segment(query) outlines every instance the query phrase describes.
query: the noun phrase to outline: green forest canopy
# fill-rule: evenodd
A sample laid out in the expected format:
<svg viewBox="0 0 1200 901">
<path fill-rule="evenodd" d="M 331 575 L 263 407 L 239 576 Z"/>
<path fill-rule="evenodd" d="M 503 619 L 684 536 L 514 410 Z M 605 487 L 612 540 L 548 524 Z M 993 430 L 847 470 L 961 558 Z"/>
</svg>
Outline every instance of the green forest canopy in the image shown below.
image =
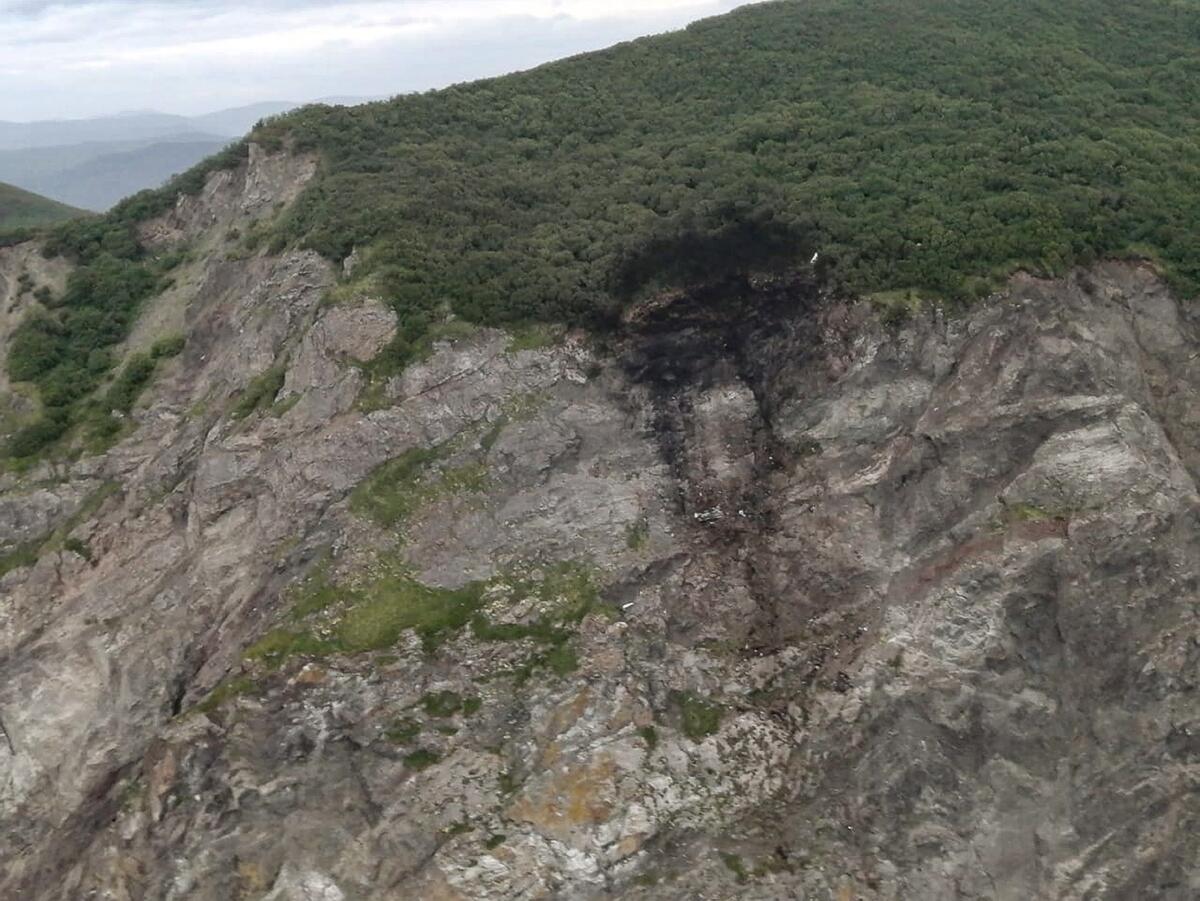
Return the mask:
<svg viewBox="0 0 1200 901">
<path fill-rule="evenodd" d="M 638 294 L 685 280 L 821 254 L 831 277 L 858 294 L 904 288 L 950 300 L 977 297 L 1018 267 L 1052 274 L 1099 256 L 1138 253 L 1157 258 L 1180 291 L 1200 291 L 1200 3 L 1188 0 L 802 0 L 760 4 L 688 28 L 506 77 L 354 108 L 309 107 L 260 125 L 250 139 L 319 154 L 318 175 L 274 225 L 273 245 L 310 247 L 337 261 L 358 250 L 354 276 L 394 304 L 403 328 L 384 363 L 402 364 L 445 309 L 482 324 L 546 319 L 595 324 Z M 162 189 L 135 196 L 102 219 L 67 224 L 50 244 L 84 264 L 60 310 L 16 333 L 8 363 L 45 388 L 53 423 L 31 446 L 70 427 L 81 391 L 101 383 L 113 335 L 122 334 L 157 280 L 131 238 L 133 222 L 167 208 L 178 191 L 196 191 L 214 168 L 236 165 L 246 154 L 242 143 Z"/>
<path fill-rule="evenodd" d="M 819 248 L 846 286 L 859 293 L 908 288 L 956 299 L 980 293 L 1019 266 L 1053 273 L 1100 255 L 1140 250 L 1162 259 L 1181 288 L 1194 293 L 1200 280 L 1200 5 L 1190 0 L 1009 0 L 806 0 L 752 6 L 675 34 L 643 40 L 513 76 L 355 108 L 308 108 L 265 126 L 261 137 L 287 137 L 322 154 L 321 172 L 280 226 L 282 236 L 336 258 L 364 248 L 365 266 L 406 312 L 447 301 L 464 317 L 493 323 L 522 318 L 579 319 L 610 306 L 631 286 L 624 275 L 646 247 L 698 235 L 711 240 L 753 221 L 795 234 L 798 255 Z"/>
</svg>

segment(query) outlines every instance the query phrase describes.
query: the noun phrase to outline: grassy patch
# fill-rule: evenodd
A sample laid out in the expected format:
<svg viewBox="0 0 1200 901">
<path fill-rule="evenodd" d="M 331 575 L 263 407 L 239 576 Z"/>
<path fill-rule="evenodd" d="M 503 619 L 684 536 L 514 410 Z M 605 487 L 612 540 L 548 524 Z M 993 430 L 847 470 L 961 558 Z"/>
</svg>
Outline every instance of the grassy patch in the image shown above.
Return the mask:
<svg viewBox="0 0 1200 901">
<path fill-rule="evenodd" d="M 720 857 L 723 863 L 728 870 L 733 873 L 738 883 L 743 884 L 749 880 L 749 875 L 741 858 L 736 854 L 728 852 L 720 852 Z"/>
<path fill-rule="evenodd" d="M 488 484 L 488 470 L 482 462 L 469 462 L 460 466 L 438 469 L 436 465 L 451 453 L 450 445 L 444 444 L 429 448 L 412 448 L 395 458 L 380 465 L 354 489 L 349 500 L 352 511 L 388 528 L 398 528 L 417 511 L 440 497 L 484 493 Z"/>
<path fill-rule="evenodd" d="M 1011 522 L 1043 522 L 1067 518 L 1061 512 L 1055 511 L 1033 504 L 1021 503 L 1009 504 L 1005 506 L 1005 518 Z"/>
<path fill-rule="evenodd" d="M 293 656 L 319 657 L 334 653 L 355 654 L 387 649 L 395 645 L 406 632 L 414 631 L 429 654 L 469 626 L 477 640 L 492 641 L 530 640 L 539 646 L 524 665 L 525 677 L 542 667 L 559 674 L 572 672 L 579 663 L 569 644 L 575 633 L 574 626 L 590 613 L 604 611 L 589 568 L 568 561 L 515 575 L 508 574 L 450 589 L 428 586 L 415 579 L 403 566 L 382 564 L 368 578 L 350 586 L 339 585 L 331 578 L 328 561 L 322 561 L 292 595 L 291 624 L 271 631 L 248 648 L 245 656 L 274 669 Z M 483 701 L 448 691 L 427 695 L 420 703 L 432 717 L 478 712 Z M 539 611 L 533 621 L 521 623 L 493 623 L 483 610 L 490 601 L 533 599 Z"/>
<path fill-rule="evenodd" d="M 641 518 L 626 527 L 626 544 L 629 549 L 634 550 L 640 550 L 647 544 L 649 537 L 649 526 L 648 522 L 645 518 Z"/>
<path fill-rule="evenodd" d="M 385 527 L 394 527 L 409 517 L 423 502 L 427 490 L 424 485 L 424 478 L 429 467 L 444 456 L 445 451 L 441 446 L 432 448 L 418 447 L 409 449 L 399 456 L 380 465 L 351 492 L 350 503 L 351 509 Z"/>
<path fill-rule="evenodd" d="M 426 335 L 428 352 L 432 350 L 433 345 L 438 342 L 454 342 L 472 337 L 479 332 L 479 326 L 463 319 L 451 318 L 438 323 L 430 327 Z"/>
<path fill-rule="evenodd" d="M 522 351 L 543 349 L 555 346 L 562 341 L 565 331 L 561 326 L 543 323 L 528 323 L 509 328 L 510 337 L 506 349 L 508 353 L 516 353 Z"/>
<path fill-rule="evenodd" d="M 283 416 L 297 405 L 303 396 L 299 393 L 294 393 L 289 395 L 282 400 L 275 401 L 268 410 L 268 415 L 275 418 L 279 418 Z"/>
<path fill-rule="evenodd" d="M 330 573 L 331 562 L 328 555 L 319 561 L 304 581 L 290 592 L 293 604 L 291 612 L 292 619 L 297 621 L 328 608 L 337 601 L 341 593 L 331 580 Z"/>
<path fill-rule="evenodd" d="M 78 538 L 70 537 L 63 540 L 63 548 L 64 550 L 75 554 L 90 563 L 94 563 L 93 555 L 90 546 Z"/>
<path fill-rule="evenodd" d="M 698 741 L 718 731 L 723 712 L 720 706 L 705 699 L 690 693 L 677 693 L 676 698 L 680 716 L 681 731 L 691 740 Z"/>
<path fill-rule="evenodd" d="M 395 744 L 408 744 L 418 738 L 421 732 L 420 723 L 410 718 L 403 718 L 395 721 L 384 730 L 384 737 L 389 741 Z"/>
<path fill-rule="evenodd" d="M 21 544 L 5 552 L 0 555 L 0 578 L 14 570 L 34 565 L 40 557 L 43 541 L 35 541 Z"/>
<path fill-rule="evenodd" d="M 80 540 L 69 537 L 70 533 L 81 524 L 92 518 L 106 499 L 119 490 L 119 484 L 114 481 L 106 481 L 86 497 L 77 510 L 58 527 L 40 538 L 22 544 L 0 554 L 0 577 L 16 569 L 34 565 L 42 555 L 65 550 L 78 554 L 91 562 L 95 561 L 90 547 Z"/>
<path fill-rule="evenodd" d="M 493 834 L 486 840 L 485 845 L 488 850 L 493 850 L 503 844 L 504 844 L 507 839 L 506 835 L 502 834 Z"/>
<path fill-rule="evenodd" d="M 578 669 L 579 663 L 576 651 L 568 645 L 562 644 L 554 647 L 547 651 L 539 661 L 557 675 L 564 676 Z"/>
<path fill-rule="evenodd" d="M 244 389 L 230 412 L 231 419 L 243 419 L 261 407 L 272 405 L 284 383 L 286 375 L 286 364 L 280 363 L 273 366 L 251 380 Z"/>
<path fill-rule="evenodd" d="M 421 706 L 427 715 L 440 718 L 450 717 L 460 712 L 463 706 L 463 698 L 458 693 L 448 690 L 425 694 L 420 701 Z"/>
<path fill-rule="evenodd" d="M 638 729 L 638 733 L 645 743 L 649 752 L 653 752 L 658 747 L 658 736 L 656 728 L 652 725 L 648 725 Z"/>
<path fill-rule="evenodd" d="M 1016 502 L 1014 503 L 1002 503 L 998 517 L 991 522 L 990 526 L 993 531 L 1002 532 L 1013 525 L 1045 523 L 1067 523 L 1079 510 L 1049 507 L 1027 502 Z"/>
<path fill-rule="evenodd" d="M 404 632 L 411 629 L 417 633 L 428 651 L 434 650 L 452 634 L 467 625 L 475 611 L 482 605 L 484 583 L 475 582 L 458 589 L 444 589 L 427 586 L 401 572 L 385 574 L 360 595 L 360 600 L 349 609 L 337 625 L 335 631 L 337 648 L 350 654 L 386 648 L 395 644 Z"/>
<path fill-rule="evenodd" d="M 331 641 L 317 637 L 305 631 L 282 629 L 276 629 L 267 634 L 248 648 L 244 654 L 247 659 L 260 661 L 271 668 L 278 668 L 288 659 L 296 655 L 315 656 L 322 656 L 337 650 L 338 646 Z"/>
<path fill-rule="evenodd" d="M 257 687 L 256 683 L 248 677 L 238 677 L 220 683 L 207 697 L 196 705 L 193 709 L 198 712 L 207 714 L 212 712 L 228 700 L 241 695 L 252 693 Z"/>
<path fill-rule="evenodd" d="M 437 753 L 429 749 L 422 748 L 414 751 L 404 756 L 403 761 L 407 768 L 419 771 L 427 768 L 438 762 L 440 758 Z"/>
<path fill-rule="evenodd" d="M 471 622 L 472 633 L 477 639 L 485 641 L 507 641 L 530 640 L 540 646 L 509 674 L 521 685 L 536 672 L 544 669 L 561 676 L 575 671 L 579 665 L 578 655 L 570 645 L 577 625 L 591 612 L 612 613 L 600 604 L 598 590 L 590 570 L 586 567 L 572 562 L 563 562 L 544 569 L 535 574 L 512 574 L 498 581 L 502 589 L 514 598 L 535 598 L 540 613 L 530 621 L 517 623 L 495 623 L 482 615 L 476 615 Z"/>
</svg>

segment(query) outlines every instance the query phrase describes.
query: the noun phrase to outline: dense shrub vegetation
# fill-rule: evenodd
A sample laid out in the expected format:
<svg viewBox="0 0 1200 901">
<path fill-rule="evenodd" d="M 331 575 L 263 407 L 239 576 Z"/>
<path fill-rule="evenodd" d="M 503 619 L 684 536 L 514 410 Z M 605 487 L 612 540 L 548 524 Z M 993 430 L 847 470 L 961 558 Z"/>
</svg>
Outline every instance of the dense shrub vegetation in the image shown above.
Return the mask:
<svg viewBox="0 0 1200 901">
<path fill-rule="evenodd" d="M 513 76 L 351 109 L 309 108 L 266 125 L 258 135 L 321 151 L 320 174 L 280 226 L 285 237 L 338 259 L 359 247 L 363 260 L 355 272 L 390 295 L 402 317 L 401 360 L 443 302 L 470 320 L 587 319 L 648 288 L 787 258 L 807 260 L 816 249 L 849 288 L 862 292 L 909 288 L 947 298 L 970 298 L 1019 266 L 1053 274 L 1099 255 L 1141 251 L 1160 258 L 1182 290 L 1196 291 L 1200 277 L 1200 5 L 1176 0 L 1013 0 L 808 0 L 754 6 L 676 34 L 642 41 Z"/>
<path fill-rule="evenodd" d="M 390 299 L 400 316 L 400 332 L 373 371 L 395 369 L 419 353 L 448 310 L 473 323 L 600 322 L 634 297 L 670 285 L 819 257 L 829 277 L 858 293 L 904 290 L 951 299 L 978 297 L 1017 267 L 1051 274 L 1102 255 L 1137 253 L 1157 258 L 1180 291 L 1195 293 L 1200 282 L 1200 5 L 1190 0 L 1011 0 L 807 0 L 756 5 L 671 35 L 639 41 L 512 76 L 354 108 L 309 107 L 259 126 L 252 137 L 266 146 L 318 152 L 320 170 L 296 204 L 274 224 L 269 246 L 301 245 L 339 261 L 358 249 L 353 278 Z M 197 191 L 212 170 L 237 164 L 247 152 L 242 142 L 160 190 L 135 196 L 104 217 L 67 223 L 49 245 L 83 264 L 65 298 L 17 332 L 9 371 L 39 385 L 47 415 L 17 439 L 26 451 L 54 440 L 78 419 L 81 399 L 108 378 L 110 355 L 167 264 L 147 259 L 134 240 L 134 223 L 165 209 L 179 191 Z"/>
<path fill-rule="evenodd" d="M 127 412 L 153 373 L 157 359 L 178 353 L 182 346 L 172 342 L 154 347 L 149 357 L 134 357 L 104 397 L 91 397 L 107 378 L 115 362 L 111 349 L 127 337 L 143 301 L 161 287 L 163 275 L 179 261 L 177 253 L 153 257 L 138 244 L 135 225 L 170 208 L 179 194 L 198 192 L 212 171 L 236 165 L 245 155 L 246 145 L 241 142 L 156 191 L 146 191 L 125 200 L 105 216 L 79 218 L 61 224 L 44 237 L 44 253 L 70 258 L 75 264 L 62 297 L 44 299 L 45 310 L 27 318 L 11 337 L 7 362 L 8 373 L 13 380 L 34 383 L 42 403 L 42 415 L 11 437 L 5 450 L 10 457 L 31 457 L 58 441 L 82 421 L 90 421 L 92 438 L 112 437 L 120 427 L 110 411 Z"/>
</svg>

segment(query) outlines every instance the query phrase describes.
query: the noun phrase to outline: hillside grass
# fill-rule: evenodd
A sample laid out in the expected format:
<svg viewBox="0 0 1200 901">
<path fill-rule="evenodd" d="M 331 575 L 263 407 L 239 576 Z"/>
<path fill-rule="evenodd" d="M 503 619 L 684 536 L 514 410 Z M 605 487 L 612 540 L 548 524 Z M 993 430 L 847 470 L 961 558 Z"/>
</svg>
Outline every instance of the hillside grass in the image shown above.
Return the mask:
<svg viewBox="0 0 1200 901">
<path fill-rule="evenodd" d="M 21 229 L 28 229 L 61 222 L 77 217 L 89 215 L 87 212 L 4 183 L 0 183 L 0 232 Z"/>
</svg>

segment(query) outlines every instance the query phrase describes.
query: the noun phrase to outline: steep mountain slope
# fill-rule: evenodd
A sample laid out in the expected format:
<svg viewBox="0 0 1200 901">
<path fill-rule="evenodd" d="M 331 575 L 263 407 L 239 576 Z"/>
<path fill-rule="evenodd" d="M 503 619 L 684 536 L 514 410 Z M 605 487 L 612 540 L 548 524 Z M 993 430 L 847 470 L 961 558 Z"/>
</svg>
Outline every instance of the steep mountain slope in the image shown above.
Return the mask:
<svg viewBox="0 0 1200 901">
<path fill-rule="evenodd" d="M 505 109 L 473 126 L 462 93 L 515 91 L 565 72 L 598 85 L 635 58 L 648 84 L 698 47 L 754 53 L 743 26 L 789 35 L 816 10 L 856 26 L 860 4 L 781 3 L 523 77 L 395 103 L 478 135 L 446 151 L 439 206 L 422 215 L 431 235 L 416 241 L 389 187 L 396 147 L 362 137 L 389 130 L 393 107 L 307 113 L 115 212 L 0 251 L 0 430 L 9 454 L 0 489 L 0 898 L 312 900 L 509 898 L 824 899 L 1192 899 L 1200 890 L 1197 592 L 1200 585 L 1200 324 L 1186 287 L 1189 257 L 1090 261 L 1054 276 L 1020 271 L 972 305 L 953 305 L 926 288 L 864 300 L 821 223 L 797 248 L 787 208 L 678 220 L 632 235 L 616 267 L 602 265 L 608 224 L 571 261 L 522 242 L 536 298 L 548 259 L 562 273 L 604 272 L 611 291 L 524 311 L 469 303 L 478 241 L 489 235 L 494 270 L 519 285 L 521 261 L 500 240 L 527 226 L 552 247 L 564 214 L 539 180 L 512 192 L 486 236 L 471 227 L 486 150 L 506 172 Z M 462 273 L 446 267 L 444 210 L 462 217 Z M 611 174 L 606 151 L 577 148 L 580 187 Z M 311 135 L 321 121 L 373 156 L 372 166 Z M 359 222 L 326 217 L 343 186 L 363 203 Z M 345 254 L 303 245 L 350 228 Z M 1173 21 L 1178 4 L 1144 4 L 1145 21 Z M 447 292 L 436 305 L 414 288 L 414 271 Z M 414 118 L 410 158 L 434 163 Z M 1151 194 L 1179 170 L 1138 176 Z M 608 183 L 613 210 L 629 200 L 620 181 Z M 1195 196 L 1182 188 L 1172 210 L 1191 211 Z M 1075 22 L 1096 4 L 1060 4 Z M 645 95 L 628 88 L 627 118 Z"/>
<path fill-rule="evenodd" d="M 58 222 L 78 216 L 83 215 L 83 211 L 4 183 L 0 183 L 0 230 L 38 226 Z"/>
</svg>

